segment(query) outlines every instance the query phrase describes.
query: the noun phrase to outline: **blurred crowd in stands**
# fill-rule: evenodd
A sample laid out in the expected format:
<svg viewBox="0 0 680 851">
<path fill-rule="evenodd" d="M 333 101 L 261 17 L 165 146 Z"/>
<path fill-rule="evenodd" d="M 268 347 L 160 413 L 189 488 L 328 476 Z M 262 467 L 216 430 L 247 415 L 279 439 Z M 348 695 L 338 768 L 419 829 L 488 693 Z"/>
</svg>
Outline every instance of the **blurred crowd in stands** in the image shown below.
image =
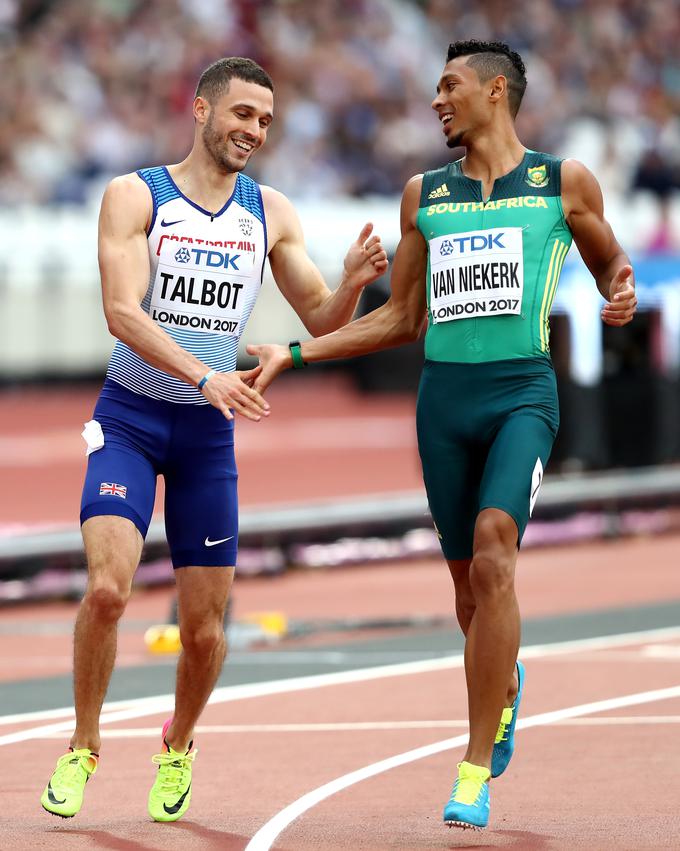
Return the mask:
<svg viewBox="0 0 680 851">
<path fill-rule="evenodd" d="M 86 0 L 0 0 L 0 204 L 82 202 L 110 176 L 146 165 L 179 161 L 190 148 L 193 131 L 190 107 L 197 78 L 205 66 L 223 55 L 246 55 L 258 60 L 274 78 L 276 118 L 266 148 L 256 156 L 248 173 L 296 198 L 398 193 L 410 175 L 443 162 L 449 155 L 430 104 L 449 41 L 473 37 L 505 40 L 525 57 L 530 82 L 519 119 L 520 136 L 529 147 L 577 157 L 596 170 L 606 191 L 625 193 L 635 186 L 648 189 L 664 201 L 680 186 L 680 0 L 417 0 Z"/>
</svg>

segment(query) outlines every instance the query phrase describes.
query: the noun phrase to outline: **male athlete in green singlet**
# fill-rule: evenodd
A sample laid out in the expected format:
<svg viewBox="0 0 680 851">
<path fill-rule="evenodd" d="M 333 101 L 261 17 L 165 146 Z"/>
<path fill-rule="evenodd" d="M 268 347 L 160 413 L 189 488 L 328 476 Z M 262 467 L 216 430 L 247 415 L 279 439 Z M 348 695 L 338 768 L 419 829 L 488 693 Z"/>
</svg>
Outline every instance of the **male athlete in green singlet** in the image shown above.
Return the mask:
<svg viewBox="0 0 680 851">
<path fill-rule="evenodd" d="M 525 672 L 517 657 L 520 640 L 520 617 L 513 583 L 519 543 L 534 505 L 558 426 L 558 400 L 549 351 L 548 318 L 564 260 L 573 237 L 606 302 L 601 315 L 606 324 L 619 326 L 631 321 L 636 308 L 633 269 L 604 217 L 602 195 L 595 177 L 580 163 L 525 149 L 516 134 L 514 122 L 526 85 L 523 60 L 505 44 L 470 41 L 451 44 L 432 108 L 437 112 L 448 147 L 465 146 L 465 157 L 440 169 L 410 179 L 404 191 L 401 209 L 402 237 L 394 260 L 390 299 L 383 307 L 331 334 L 291 346 L 252 346 L 264 369 L 255 387 L 262 391 L 283 368 L 326 359 L 359 355 L 414 340 L 427 317 L 426 357 L 417 404 L 418 441 L 429 505 L 455 585 L 457 618 L 466 636 L 465 661 L 470 723 L 470 742 L 444 813 L 445 823 L 462 827 L 485 828 L 489 811 L 488 781 L 505 771 L 514 747 L 514 732 Z"/>
</svg>

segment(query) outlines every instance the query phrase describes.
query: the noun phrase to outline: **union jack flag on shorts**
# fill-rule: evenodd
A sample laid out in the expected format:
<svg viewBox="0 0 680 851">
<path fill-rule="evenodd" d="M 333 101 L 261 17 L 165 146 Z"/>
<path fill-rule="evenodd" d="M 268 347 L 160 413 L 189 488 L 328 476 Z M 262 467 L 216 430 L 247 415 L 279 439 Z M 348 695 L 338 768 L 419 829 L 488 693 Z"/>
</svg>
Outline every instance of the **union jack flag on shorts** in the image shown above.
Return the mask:
<svg viewBox="0 0 680 851">
<path fill-rule="evenodd" d="M 127 490 L 127 486 L 121 485 L 114 483 L 103 482 L 100 484 L 99 495 L 111 495 L 118 496 L 126 500 Z"/>
</svg>

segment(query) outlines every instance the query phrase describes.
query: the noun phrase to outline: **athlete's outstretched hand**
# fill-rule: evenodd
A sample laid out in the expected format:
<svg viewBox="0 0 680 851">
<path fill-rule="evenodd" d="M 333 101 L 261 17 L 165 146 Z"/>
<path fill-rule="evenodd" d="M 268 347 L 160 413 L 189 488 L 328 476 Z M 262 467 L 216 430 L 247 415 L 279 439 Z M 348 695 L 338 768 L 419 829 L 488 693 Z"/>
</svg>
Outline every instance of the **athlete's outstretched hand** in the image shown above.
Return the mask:
<svg viewBox="0 0 680 851">
<path fill-rule="evenodd" d="M 622 326 L 631 321 L 635 313 L 637 302 L 634 285 L 633 270 L 630 265 L 623 265 L 611 282 L 609 290 L 610 301 L 605 304 L 601 314 L 603 320 L 606 324 L 614 326 Z"/>
<path fill-rule="evenodd" d="M 253 369 L 245 371 L 225 372 L 217 372 L 206 382 L 201 391 L 208 401 L 222 412 L 226 419 L 232 420 L 234 416 L 231 409 L 250 420 L 259 421 L 262 416 L 268 416 L 270 407 L 260 394 L 255 385 L 262 372 L 262 367 L 258 366 Z"/>
<path fill-rule="evenodd" d="M 363 288 L 384 274 L 388 266 L 387 255 L 378 235 L 371 236 L 373 229 L 373 224 L 369 222 L 364 225 L 356 241 L 352 243 L 344 259 L 344 265 L 345 277 L 352 286 Z"/>
<path fill-rule="evenodd" d="M 259 365 L 256 369 L 260 370 L 254 384 L 254 389 L 262 394 L 276 377 L 283 371 L 292 366 L 292 358 L 288 347 L 274 344 L 251 345 L 247 345 L 247 354 L 259 357 Z"/>
</svg>

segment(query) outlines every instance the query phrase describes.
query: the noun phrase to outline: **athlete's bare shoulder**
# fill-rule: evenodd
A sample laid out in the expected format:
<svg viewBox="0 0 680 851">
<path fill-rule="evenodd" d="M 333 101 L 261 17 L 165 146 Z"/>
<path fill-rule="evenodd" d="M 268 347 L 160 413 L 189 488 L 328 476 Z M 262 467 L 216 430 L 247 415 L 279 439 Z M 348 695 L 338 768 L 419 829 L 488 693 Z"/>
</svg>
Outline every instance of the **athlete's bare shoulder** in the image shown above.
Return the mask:
<svg viewBox="0 0 680 851">
<path fill-rule="evenodd" d="M 102 216 L 127 217 L 132 227 L 147 227 L 153 214 L 153 203 L 149 187 L 135 172 L 113 178 L 109 183 L 103 195 L 101 210 Z"/>
<path fill-rule="evenodd" d="M 289 199 L 283 193 L 268 185 L 260 185 L 265 212 L 270 211 L 274 213 L 287 212 L 294 208 Z"/>
<path fill-rule="evenodd" d="M 423 174 L 416 174 L 409 179 L 405 185 L 402 196 L 401 207 L 401 225 L 402 233 L 409 229 L 414 229 L 416 226 L 418 210 L 420 205 L 420 199 L 422 190 Z"/>
<path fill-rule="evenodd" d="M 562 188 L 570 190 L 586 187 L 597 180 L 589 169 L 580 161 L 572 158 L 568 158 L 563 160 L 561 164 L 561 180 Z"/>
<path fill-rule="evenodd" d="M 580 161 L 573 159 L 564 159 L 561 165 L 561 193 L 564 212 L 566 219 L 572 213 L 584 208 L 589 209 L 594 209 L 602 205 L 602 196 L 599 184 L 592 172 Z"/>
<path fill-rule="evenodd" d="M 269 251 L 281 240 L 296 235 L 301 237 L 301 228 L 297 213 L 291 201 L 281 192 L 267 185 L 260 185 L 267 228 Z"/>
<path fill-rule="evenodd" d="M 122 199 L 128 198 L 131 202 L 151 200 L 151 194 L 148 186 L 136 172 L 133 172 L 112 178 L 107 187 L 106 192 Z"/>
<path fill-rule="evenodd" d="M 420 197 L 424 175 L 422 174 L 416 174 L 410 178 L 405 185 L 402 196 L 402 200 L 412 204 L 414 202 L 419 205 Z"/>
</svg>

